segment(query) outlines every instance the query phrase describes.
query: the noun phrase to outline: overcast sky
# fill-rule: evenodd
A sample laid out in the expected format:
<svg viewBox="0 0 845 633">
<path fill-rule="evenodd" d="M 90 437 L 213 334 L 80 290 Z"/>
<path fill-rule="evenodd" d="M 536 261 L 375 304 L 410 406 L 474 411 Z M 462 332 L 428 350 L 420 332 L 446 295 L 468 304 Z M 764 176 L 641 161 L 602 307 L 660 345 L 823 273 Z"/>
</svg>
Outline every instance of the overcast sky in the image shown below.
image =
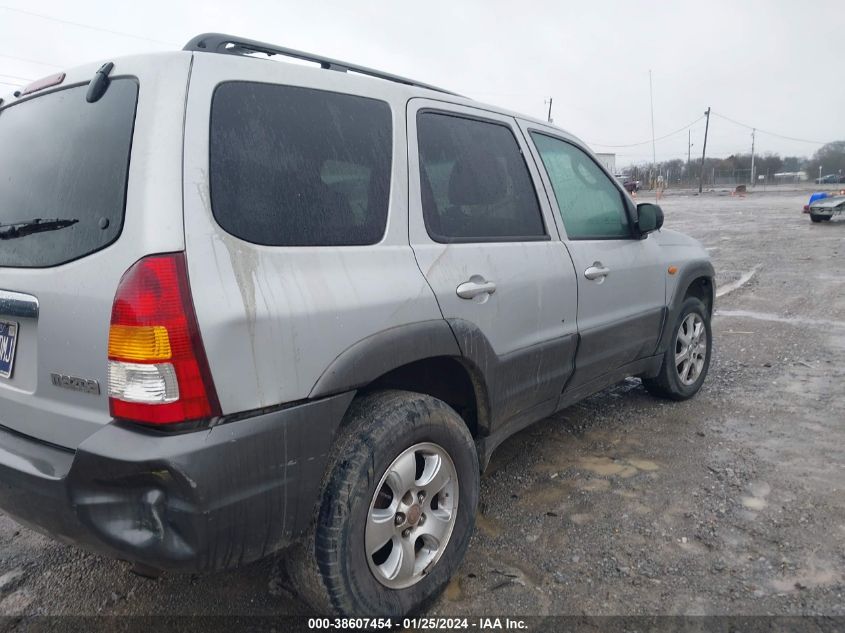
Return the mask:
<svg viewBox="0 0 845 633">
<path fill-rule="evenodd" d="M 722 157 L 751 150 L 750 131 L 715 114 L 758 128 L 756 151 L 810 156 L 821 144 L 788 140 L 768 133 L 821 142 L 845 139 L 845 6 L 843 0 L 673 1 L 653 2 L 598 0 L 535 2 L 529 0 L 384 2 L 316 0 L 310 2 L 190 0 L 148 0 L 132 3 L 113 0 L 0 0 L 0 95 L 34 79 L 80 63 L 147 51 L 179 48 L 195 34 L 208 31 L 222 31 L 352 61 L 410 77 L 543 119 L 546 114 L 545 100 L 552 96 L 554 122 L 590 143 L 595 151 L 616 152 L 618 165 L 652 159 L 648 70 L 652 70 L 655 136 L 660 137 L 687 126 L 712 106 L 708 155 Z M 687 130 L 657 142 L 657 161 L 687 156 Z M 700 155 L 704 120 L 692 126 L 693 155 Z M 604 146 L 643 143 L 635 147 Z"/>
</svg>

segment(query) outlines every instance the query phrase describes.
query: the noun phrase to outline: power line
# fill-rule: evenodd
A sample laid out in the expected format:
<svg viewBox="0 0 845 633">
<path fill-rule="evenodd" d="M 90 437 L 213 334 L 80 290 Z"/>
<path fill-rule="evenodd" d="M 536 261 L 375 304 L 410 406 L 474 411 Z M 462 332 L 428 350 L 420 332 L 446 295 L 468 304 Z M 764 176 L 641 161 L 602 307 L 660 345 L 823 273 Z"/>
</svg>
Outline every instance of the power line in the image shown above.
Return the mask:
<svg viewBox="0 0 845 633">
<path fill-rule="evenodd" d="M 637 143 L 627 144 L 619 144 L 615 145 L 593 142 L 588 142 L 588 144 L 604 147 L 615 148 L 635 147 L 637 146 L 650 144 L 654 142 L 664 140 L 670 137 L 687 130 L 704 118 L 704 114 L 692 122 L 691 123 L 665 135 L 652 140 L 652 139 Z"/>
<path fill-rule="evenodd" d="M 53 64 L 27 58 L 4 54 L 0 54 L 0 57 L 40 65 L 47 66 L 55 68 L 61 68 L 60 65 Z"/>
<path fill-rule="evenodd" d="M 4 77 L 6 78 L 19 80 L 27 82 L 35 81 L 34 80 L 30 78 L 13 75 L 2 73 L 0 73 L 0 77 Z"/>
<path fill-rule="evenodd" d="M 825 142 L 818 141 L 798 138 L 767 131 L 760 128 L 742 123 L 724 115 L 712 111 L 713 115 L 745 128 L 783 139 L 799 142 L 803 142 L 813 144 L 824 145 Z"/>
<path fill-rule="evenodd" d="M 170 47 L 178 45 L 171 42 L 167 42 L 160 40 L 104 28 L 57 18 L 47 15 L 0 5 L 0 9 L 12 12 L 35 17 L 42 19 L 64 24 L 125 37 L 152 42 L 166 45 Z"/>
</svg>

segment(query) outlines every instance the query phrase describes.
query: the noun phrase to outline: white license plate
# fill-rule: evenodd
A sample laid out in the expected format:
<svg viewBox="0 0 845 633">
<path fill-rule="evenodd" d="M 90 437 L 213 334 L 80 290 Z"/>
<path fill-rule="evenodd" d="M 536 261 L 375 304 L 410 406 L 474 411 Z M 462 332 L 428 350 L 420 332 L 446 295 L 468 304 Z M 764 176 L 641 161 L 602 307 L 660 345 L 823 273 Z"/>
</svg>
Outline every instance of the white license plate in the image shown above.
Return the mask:
<svg viewBox="0 0 845 633">
<path fill-rule="evenodd" d="M 5 321 L 0 320 L 0 378 L 9 379 L 12 374 L 15 357 L 16 345 L 19 328 L 18 323 Z"/>
</svg>

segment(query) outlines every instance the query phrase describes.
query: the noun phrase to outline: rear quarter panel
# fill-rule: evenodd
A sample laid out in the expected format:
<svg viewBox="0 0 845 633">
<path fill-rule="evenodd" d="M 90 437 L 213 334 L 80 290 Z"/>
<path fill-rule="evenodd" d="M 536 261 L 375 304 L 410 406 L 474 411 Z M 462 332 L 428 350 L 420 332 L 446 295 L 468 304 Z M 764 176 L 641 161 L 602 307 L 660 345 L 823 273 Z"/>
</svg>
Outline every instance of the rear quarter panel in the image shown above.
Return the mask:
<svg viewBox="0 0 845 633">
<path fill-rule="evenodd" d="M 307 398 L 322 374 L 337 356 L 356 343 L 379 332 L 402 325 L 442 318 L 433 295 L 416 264 L 408 241 L 408 199 L 404 105 L 407 98 L 404 88 L 385 82 L 289 64 L 196 53 L 188 99 L 185 145 L 184 198 L 187 258 L 190 279 L 199 325 L 223 412 L 232 413 Z M 209 192 L 209 123 L 213 90 L 219 83 L 230 80 L 268 82 L 334 91 L 380 99 L 388 103 L 392 111 L 393 143 L 392 179 L 387 229 L 381 242 L 372 246 L 314 247 L 276 247 L 256 245 L 227 234 L 214 220 Z"/>
</svg>

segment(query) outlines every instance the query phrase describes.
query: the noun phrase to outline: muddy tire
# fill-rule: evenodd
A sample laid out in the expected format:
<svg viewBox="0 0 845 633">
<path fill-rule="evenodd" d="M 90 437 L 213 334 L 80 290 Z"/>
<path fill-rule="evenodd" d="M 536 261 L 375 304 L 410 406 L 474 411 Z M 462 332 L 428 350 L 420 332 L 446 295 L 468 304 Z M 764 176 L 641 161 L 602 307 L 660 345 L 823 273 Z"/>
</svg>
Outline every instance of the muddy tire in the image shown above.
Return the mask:
<svg viewBox="0 0 845 633">
<path fill-rule="evenodd" d="M 463 559 L 473 530 L 479 491 L 479 464 L 474 442 L 463 420 L 444 402 L 426 395 L 404 391 L 382 391 L 365 396 L 353 402 L 345 420 L 344 436 L 337 443 L 323 483 L 319 513 L 308 534 L 289 554 L 287 566 L 295 590 L 319 613 L 345 616 L 400 617 L 417 612 L 441 593 Z"/>
<path fill-rule="evenodd" d="M 691 398 L 698 392 L 706 377 L 709 367 L 712 348 L 712 340 L 710 318 L 705 305 L 696 297 L 689 297 L 684 302 L 673 326 L 671 341 L 665 353 L 659 373 L 655 378 L 643 378 L 644 387 L 654 396 L 679 401 Z"/>
</svg>

